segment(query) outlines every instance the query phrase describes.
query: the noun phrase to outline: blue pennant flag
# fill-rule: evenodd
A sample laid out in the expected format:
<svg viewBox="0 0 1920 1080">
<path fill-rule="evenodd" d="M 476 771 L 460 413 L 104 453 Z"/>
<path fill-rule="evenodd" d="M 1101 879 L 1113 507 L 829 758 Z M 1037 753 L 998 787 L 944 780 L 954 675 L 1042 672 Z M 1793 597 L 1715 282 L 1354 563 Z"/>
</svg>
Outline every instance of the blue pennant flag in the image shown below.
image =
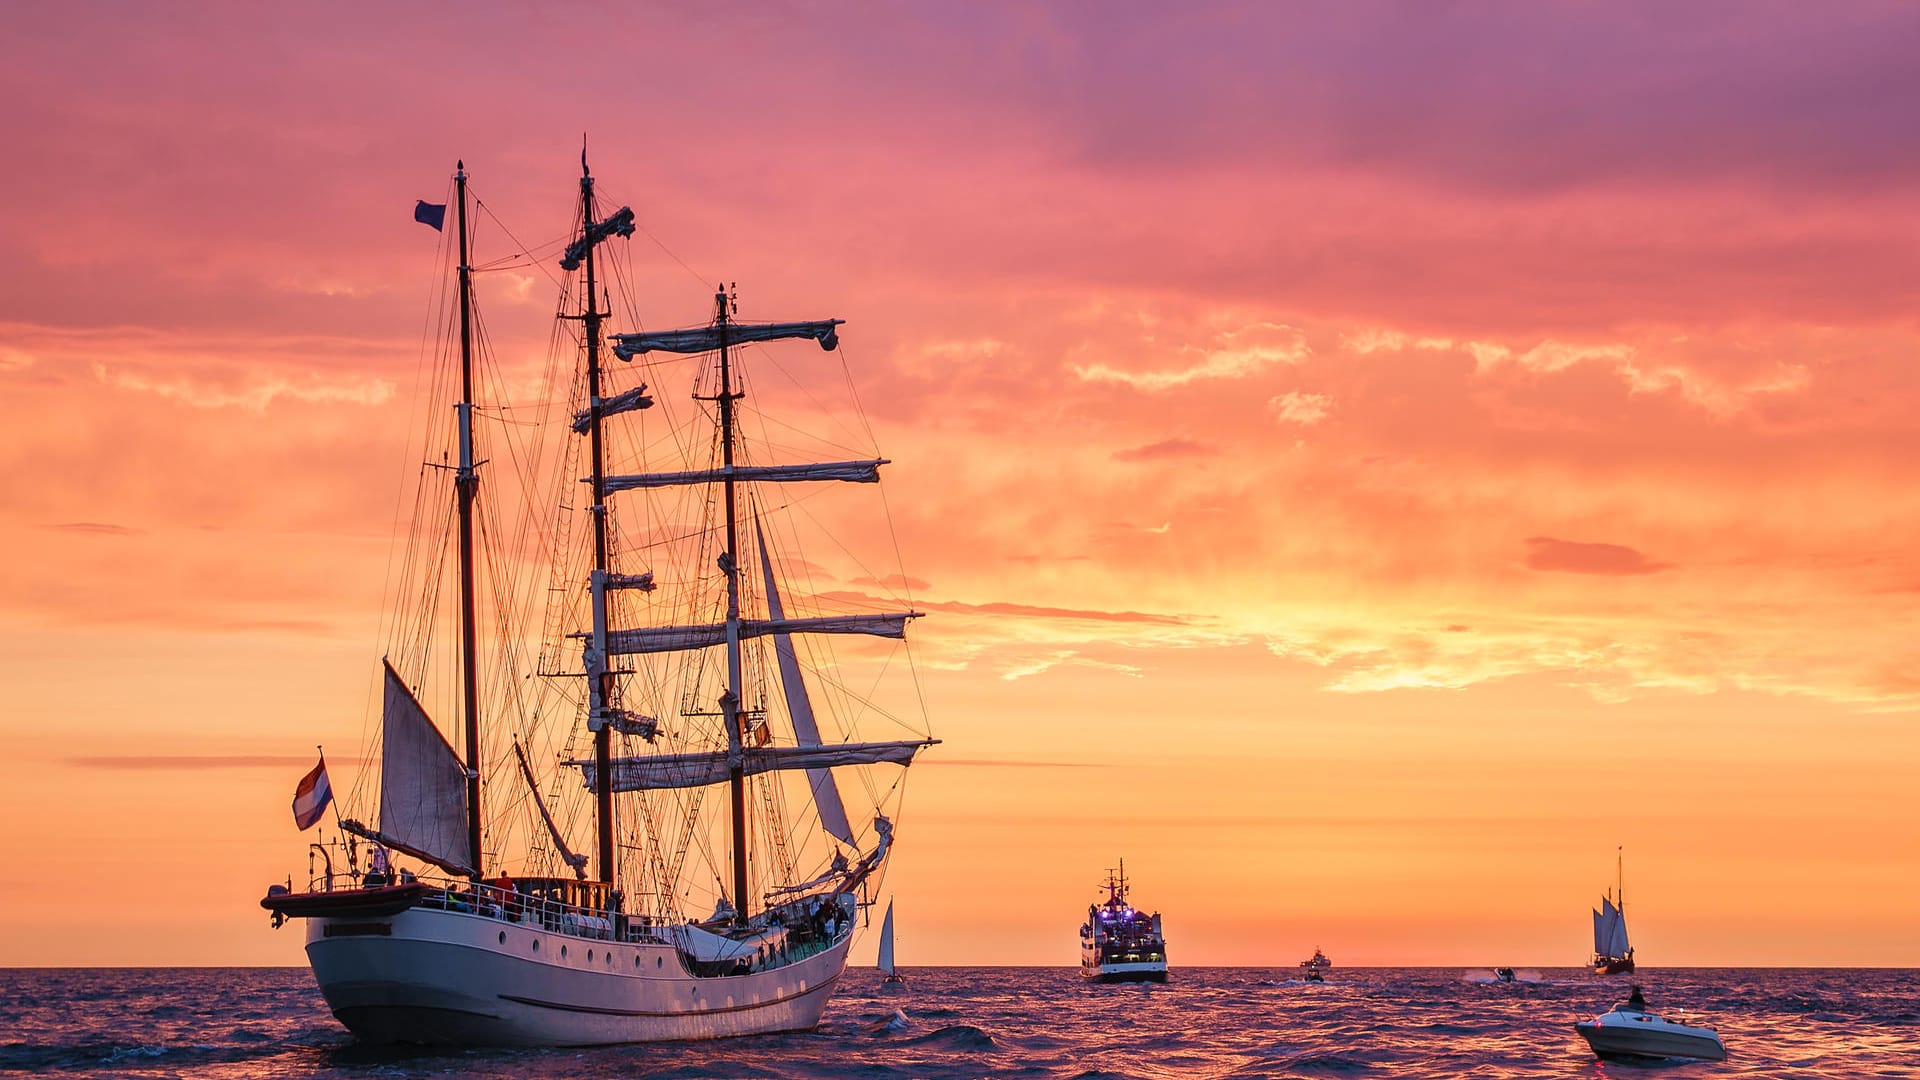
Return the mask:
<svg viewBox="0 0 1920 1080">
<path fill-rule="evenodd" d="M 418 199 L 414 213 L 414 219 L 418 222 L 429 225 L 437 231 L 442 231 L 447 207 L 446 204 L 431 204 Z"/>
</svg>

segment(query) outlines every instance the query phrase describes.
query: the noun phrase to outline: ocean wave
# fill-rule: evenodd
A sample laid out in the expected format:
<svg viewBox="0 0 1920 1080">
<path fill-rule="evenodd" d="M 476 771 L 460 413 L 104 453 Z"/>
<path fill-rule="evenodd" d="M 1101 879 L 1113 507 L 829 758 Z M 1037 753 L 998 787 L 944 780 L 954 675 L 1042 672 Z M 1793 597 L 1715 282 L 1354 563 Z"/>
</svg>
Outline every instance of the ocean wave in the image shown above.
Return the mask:
<svg viewBox="0 0 1920 1080">
<path fill-rule="evenodd" d="M 935 1048 L 962 1052 L 989 1051 L 996 1049 L 997 1045 L 993 1037 L 985 1031 L 972 1025 L 957 1024 L 945 1026 L 921 1036 L 905 1040 L 902 1044 L 923 1048 Z"/>
<path fill-rule="evenodd" d="M 1144 991 L 1082 988 L 1072 968 L 1053 969 L 916 969 L 913 993 L 894 1002 L 856 995 L 838 998 L 815 1031 L 726 1041 L 556 1050 L 470 1050 L 361 1046 L 330 1016 L 305 969 L 234 973 L 185 970 L 115 972 L 113 977 L 57 971 L 0 973 L 0 1072 L 66 1078 L 102 1076 L 270 1076 L 301 1080 L 456 1080 L 538 1076 L 546 1080 L 696 1080 L 777 1077 L 799 1080 L 970 1080 L 975 1077 L 1183 1080 L 1187 1077 L 1288 1076 L 1311 1080 L 1462 1076 L 1493 1080 L 1605 1075 L 1570 1023 L 1625 996 L 1626 982 L 1597 980 L 1573 968 L 1546 971 L 1556 982 L 1509 994 L 1462 982 L 1460 969 L 1344 969 L 1335 983 L 1307 987 L 1285 969 L 1189 969 L 1176 985 Z M 1920 1057 L 1920 1013 L 1912 971 L 1680 970 L 1649 973 L 1646 993 L 1660 1011 L 1719 1027 L 1733 1056 L 1726 1076 L 1906 1076 Z M 108 981 L 124 991 L 94 1004 L 79 1001 Z M 180 1007 L 176 1015 L 151 1014 L 162 1003 Z"/>
<path fill-rule="evenodd" d="M 1360 1075 L 1375 1070 L 1374 1064 L 1361 1058 L 1337 1053 L 1309 1053 L 1278 1062 L 1289 1073 L 1313 1076 L 1343 1076 Z"/>
</svg>

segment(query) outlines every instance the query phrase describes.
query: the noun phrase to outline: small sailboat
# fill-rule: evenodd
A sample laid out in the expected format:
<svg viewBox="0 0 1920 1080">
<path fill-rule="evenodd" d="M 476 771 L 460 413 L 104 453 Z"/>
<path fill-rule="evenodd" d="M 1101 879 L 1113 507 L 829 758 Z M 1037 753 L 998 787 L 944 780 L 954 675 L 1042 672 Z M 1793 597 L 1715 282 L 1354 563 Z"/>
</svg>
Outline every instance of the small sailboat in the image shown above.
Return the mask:
<svg viewBox="0 0 1920 1080">
<path fill-rule="evenodd" d="M 761 411 L 761 401 L 798 413 L 791 395 L 760 395 L 747 373 L 768 343 L 799 340 L 835 352 L 842 320 L 741 322 L 732 288 L 717 289 L 706 325 L 615 334 L 613 316 L 638 317 L 616 290 L 635 273 L 622 241 L 637 230 L 630 208 L 604 212 L 584 153 L 571 233 L 549 245 L 565 272 L 544 404 L 516 413 L 481 335 L 472 276 L 507 264 L 536 265 L 530 251 L 475 266 L 467 171 L 455 172 L 456 208 L 420 202 L 415 221 L 458 227 L 453 297 L 432 389 L 435 410 L 382 677 L 378 772 L 346 795 L 339 836 L 311 846 L 307 887 L 274 884 L 261 902 L 279 924 L 304 919 L 307 957 L 331 1013 L 363 1042 L 546 1047 L 718 1038 L 813 1029 L 843 973 L 860 909 L 873 903 L 894 839 L 906 765 L 930 745 L 910 670 L 892 651 L 919 612 L 861 594 L 821 593 L 836 571 L 800 557 L 803 536 L 862 561 L 861 540 L 892 535 L 873 516 L 809 517 L 793 487 L 876 484 L 886 459 L 788 461 L 844 444 L 845 417 L 831 418 L 832 440 Z M 314 828 L 331 793 L 323 760 L 295 794 L 296 825 Z M 799 594 L 781 584 L 798 576 L 816 586 Z M 807 390 L 808 417 L 830 408 Z"/>
<path fill-rule="evenodd" d="M 1604 896 L 1602 906 L 1592 912 L 1594 939 L 1592 963 L 1597 974 L 1611 974 L 1630 973 L 1635 970 L 1634 951 L 1629 939 L 1624 910 L 1623 861 L 1617 861 L 1617 894 L 1611 890 Z"/>
<path fill-rule="evenodd" d="M 883 987 L 904 987 L 904 978 L 896 971 L 894 949 L 894 916 L 893 903 L 890 898 L 880 937 L 877 966 L 883 975 L 882 983 Z"/>
</svg>

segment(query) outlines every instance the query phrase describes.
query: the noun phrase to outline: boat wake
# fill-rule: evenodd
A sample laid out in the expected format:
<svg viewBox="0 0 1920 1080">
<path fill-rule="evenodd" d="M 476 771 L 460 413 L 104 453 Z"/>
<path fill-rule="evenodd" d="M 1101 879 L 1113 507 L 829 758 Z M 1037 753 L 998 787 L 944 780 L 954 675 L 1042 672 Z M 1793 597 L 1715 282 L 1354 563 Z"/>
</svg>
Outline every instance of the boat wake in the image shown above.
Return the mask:
<svg viewBox="0 0 1920 1080">
<path fill-rule="evenodd" d="M 1475 969 L 1464 972 L 1461 977 L 1461 981 L 1471 984 L 1543 984 L 1548 981 L 1535 969 L 1510 969 L 1512 978 L 1504 978 L 1494 969 Z"/>
</svg>

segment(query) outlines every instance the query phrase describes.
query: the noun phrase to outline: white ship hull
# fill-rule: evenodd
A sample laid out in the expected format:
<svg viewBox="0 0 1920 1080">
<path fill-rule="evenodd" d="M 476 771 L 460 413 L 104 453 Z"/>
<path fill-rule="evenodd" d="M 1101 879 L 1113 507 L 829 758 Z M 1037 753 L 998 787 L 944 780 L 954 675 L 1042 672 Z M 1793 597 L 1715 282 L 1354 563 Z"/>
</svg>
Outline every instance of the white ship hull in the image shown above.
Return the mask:
<svg viewBox="0 0 1920 1080">
<path fill-rule="evenodd" d="M 319 986 L 334 1015 L 362 1041 L 499 1046 L 573 1046 L 718 1038 L 815 1028 L 844 967 L 851 936 L 844 928 L 832 946 L 795 962 L 746 974 L 701 978 L 688 973 L 671 943 L 616 943 L 549 931 L 538 925 L 455 911 L 414 908 L 382 920 L 309 918 L 307 952 Z"/>
<path fill-rule="evenodd" d="M 1083 977 L 1090 980 L 1108 982 L 1141 981 L 1166 982 L 1167 969 L 1166 961 L 1123 962 L 1102 963 L 1084 956 L 1081 971 Z"/>
<path fill-rule="evenodd" d="M 1634 1062 L 1678 1059 L 1721 1061 L 1728 1057 L 1724 1043 L 1713 1029 L 1680 1024 L 1650 1013 L 1617 1009 L 1588 1021 L 1576 1022 L 1575 1027 L 1601 1060 Z"/>
</svg>

